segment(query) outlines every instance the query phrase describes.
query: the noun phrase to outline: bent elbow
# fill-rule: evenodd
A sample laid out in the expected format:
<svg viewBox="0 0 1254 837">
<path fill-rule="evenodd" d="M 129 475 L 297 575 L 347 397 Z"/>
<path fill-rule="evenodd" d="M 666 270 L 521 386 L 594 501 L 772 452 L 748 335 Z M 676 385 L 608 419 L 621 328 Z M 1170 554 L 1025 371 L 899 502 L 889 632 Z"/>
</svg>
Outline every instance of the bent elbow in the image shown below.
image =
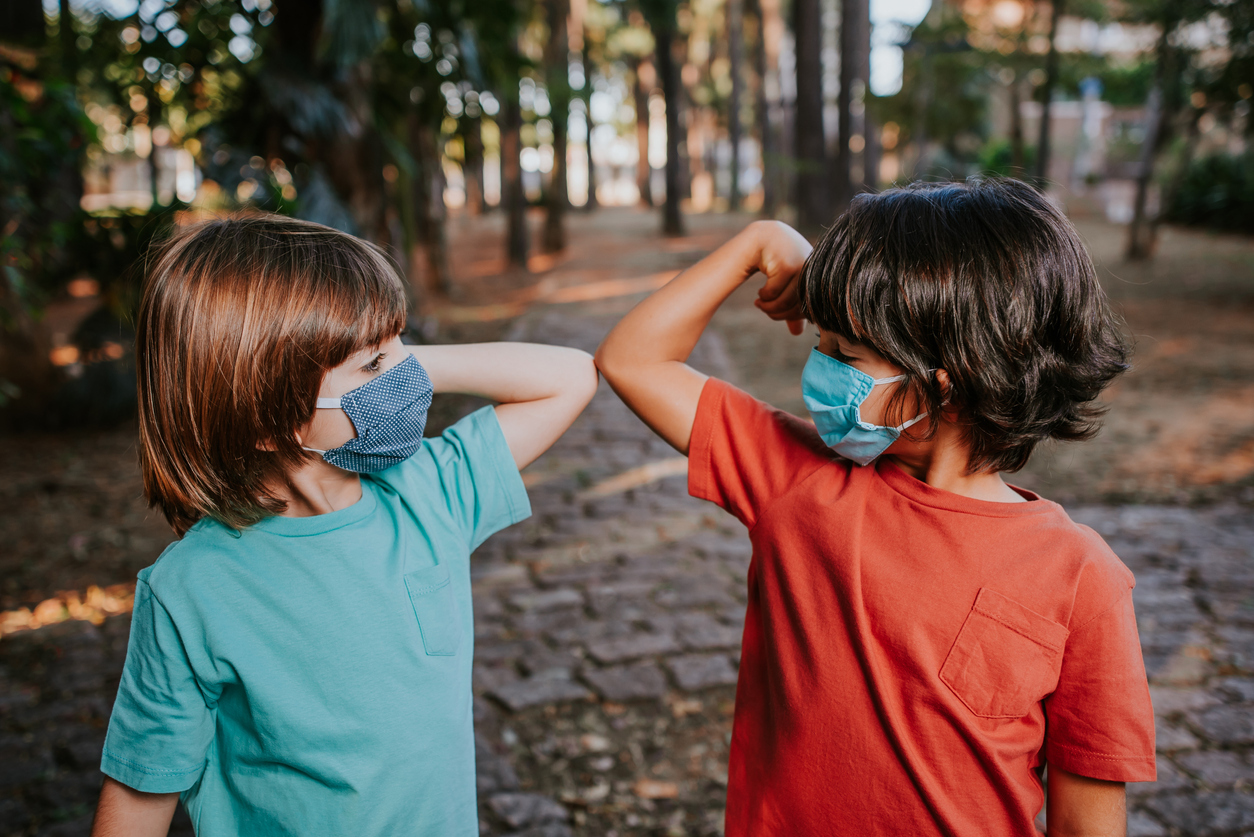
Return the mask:
<svg viewBox="0 0 1254 837">
<path fill-rule="evenodd" d="M 597 350 L 594 359 L 596 369 L 612 386 L 620 374 L 618 353 L 611 349 L 607 349 L 604 342 Z"/>
<path fill-rule="evenodd" d="M 599 384 L 599 373 L 593 356 L 579 349 L 577 362 L 574 366 L 571 377 L 572 387 L 580 394 L 582 401 L 585 405 L 590 402 L 595 395 Z"/>
</svg>

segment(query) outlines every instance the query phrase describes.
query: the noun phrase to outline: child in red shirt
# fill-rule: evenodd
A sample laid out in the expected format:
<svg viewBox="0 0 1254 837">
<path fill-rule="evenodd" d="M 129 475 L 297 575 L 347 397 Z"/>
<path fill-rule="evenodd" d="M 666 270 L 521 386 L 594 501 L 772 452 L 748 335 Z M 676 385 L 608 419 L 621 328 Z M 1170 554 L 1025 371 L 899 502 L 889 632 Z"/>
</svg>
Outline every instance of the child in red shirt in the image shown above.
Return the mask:
<svg viewBox="0 0 1254 837">
<path fill-rule="evenodd" d="M 730 758 L 726 834 L 742 835 L 1035 835 L 1047 777 L 1049 835 L 1126 833 L 1124 782 L 1155 779 L 1154 722 L 1132 606 L 1133 577 L 1094 531 L 1071 522 L 1060 506 L 1002 481 L 1001 472 L 1019 470 L 1042 439 L 1089 439 L 1097 430 L 1099 392 L 1126 367 L 1126 350 L 1083 246 L 1068 221 L 1031 187 L 1012 181 L 917 185 L 858 197 L 814 249 L 787 225 L 759 221 L 636 307 L 605 339 L 596 361 L 616 392 L 660 435 L 689 457 L 690 492 L 728 509 L 748 526 L 754 549 Z M 728 384 L 699 374 L 683 363 L 719 305 L 757 270 L 767 277 L 756 305 L 799 335 L 803 318 L 817 325 L 819 341 L 803 375 L 803 393 L 815 425 L 773 409 Z"/>
</svg>

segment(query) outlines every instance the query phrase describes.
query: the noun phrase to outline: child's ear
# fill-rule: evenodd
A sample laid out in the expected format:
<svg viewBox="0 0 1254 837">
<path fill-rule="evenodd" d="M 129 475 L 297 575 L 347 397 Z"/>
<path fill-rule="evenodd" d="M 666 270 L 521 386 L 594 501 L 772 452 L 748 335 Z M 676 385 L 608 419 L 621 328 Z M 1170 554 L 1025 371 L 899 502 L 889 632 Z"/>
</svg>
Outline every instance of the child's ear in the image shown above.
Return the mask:
<svg viewBox="0 0 1254 837">
<path fill-rule="evenodd" d="M 272 439 L 266 438 L 256 442 L 256 448 L 263 451 L 272 452 L 277 451 L 277 446 Z M 298 445 L 303 445 L 303 439 L 298 431 L 294 434 Z"/>
<path fill-rule="evenodd" d="M 934 373 L 937 381 L 941 388 L 944 395 L 942 405 L 950 405 L 951 380 L 946 370 L 938 368 Z"/>
</svg>

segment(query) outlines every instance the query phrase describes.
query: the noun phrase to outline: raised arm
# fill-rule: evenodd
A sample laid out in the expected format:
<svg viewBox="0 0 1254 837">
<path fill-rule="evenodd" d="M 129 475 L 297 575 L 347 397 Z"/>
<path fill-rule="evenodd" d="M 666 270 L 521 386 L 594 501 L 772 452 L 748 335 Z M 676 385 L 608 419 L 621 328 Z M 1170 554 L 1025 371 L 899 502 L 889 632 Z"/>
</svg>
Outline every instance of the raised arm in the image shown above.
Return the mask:
<svg viewBox="0 0 1254 837">
<path fill-rule="evenodd" d="M 688 366 L 685 362 L 719 306 L 747 279 L 759 271 L 768 277 L 756 303 L 771 319 L 787 320 L 794 335 L 801 331 L 800 305 L 795 281 L 811 248 L 808 242 L 792 228 L 773 220 L 752 223 L 738 235 L 636 306 L 608 335 L 596 353 L 597 366 L 618 395 L 651 428 L 680 452 L 687 454 L 699 398 L 707 377 Z"/>
<path fill-rule="evenodd" d="M 522 469 L 550 447 L 569 427 L 595 394 L 598 378 L 591 357 L 585 352 L 565 347 L 518 343 L 486 343 L 482 344 L 407 346 L 427 371 L 436 392 L 454 392 L 476 395 L 498 402 L 496 412 L 510 450 L 518 467 Z"/>
<path fill-rule="evenodd" d="M 165 837 L 178 803 L 179 793 L 146 793 L 137 791 L 106 776 L 103 783 L 91 833 L 93 837 Z"/>
</svg>

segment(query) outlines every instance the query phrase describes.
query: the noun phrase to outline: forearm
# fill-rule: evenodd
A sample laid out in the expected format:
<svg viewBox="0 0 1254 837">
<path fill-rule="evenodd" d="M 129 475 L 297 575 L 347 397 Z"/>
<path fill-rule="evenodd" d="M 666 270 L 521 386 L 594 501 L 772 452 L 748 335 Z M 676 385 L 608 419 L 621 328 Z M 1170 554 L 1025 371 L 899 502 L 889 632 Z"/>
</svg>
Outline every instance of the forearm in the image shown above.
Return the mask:
<svg viewBox="0 0 1254 837">
<path fill-rule="evenodd" d="M 1048 788 L 1046 817 L 1048 837 L 1125 837 L 1127 819 L 1125 785 L 1121 782 L 1104 781 L 1069 773 L 1051 764 L 1047 773 Z"/>
<path fill-rule="evenodd" d="M 757 307 L 773 319 L 786 320 L 794 334 L 799 332 L 801 315 L 795 280 L 811 247 L 795 230 L 777 222 L 755 222 L 726 244 L 684 272 L 633 309 L 608 335 L 596 354 L 597 366 L 623 401 L 658 434 L 682 453 L 688 453 L 691 432 L 706 377 L 684 363 L 720 305 L 755 272 L 761 271 L 768 279 L 758 293 Z"/>
<path fill-rule="evenodd" d="M 91 832 L 93 837 L 164 837 L 167 833 L 180 796 L 176 793 L 153 794 L 137 791 L 109 777 L 105 777 Z"/>
<path fill-rule="evenodd" d="M 567 347 L 522 343 L 483 343 L 479 344 L 422 345 L 408 346 L 410 351 L 426 370 L 437 393 L 459 393 L 475 395 L 503 404 L 537 401 L 570 394 L 569 381 L 595 375 L 587 353 Z"/>
<path fill-rule="evenodd" d="M 720 305 L 757 270 L 760 245 L 757 241 L 759 225 L 753 224 L 715 251 L 691 267 L 639 304 L 614 327 L 597 351 L 597 365 L 613 385 L 617 379 L 634 374 L 642 367 L 658 363 L 686 361 Z"/>
<path fill-rule="evenodd" d="M 498 402 L 496 414 L 508 446 L 518 468 L 523 469 L 553 444 L 573 422 L 595 394 L 599 377 L 588 353 L 571 348 L 521 343 L 409 346 L 411 352 L 426 369 L 436 392 L 452 392 L 476 395 Z"/>
</svg>

